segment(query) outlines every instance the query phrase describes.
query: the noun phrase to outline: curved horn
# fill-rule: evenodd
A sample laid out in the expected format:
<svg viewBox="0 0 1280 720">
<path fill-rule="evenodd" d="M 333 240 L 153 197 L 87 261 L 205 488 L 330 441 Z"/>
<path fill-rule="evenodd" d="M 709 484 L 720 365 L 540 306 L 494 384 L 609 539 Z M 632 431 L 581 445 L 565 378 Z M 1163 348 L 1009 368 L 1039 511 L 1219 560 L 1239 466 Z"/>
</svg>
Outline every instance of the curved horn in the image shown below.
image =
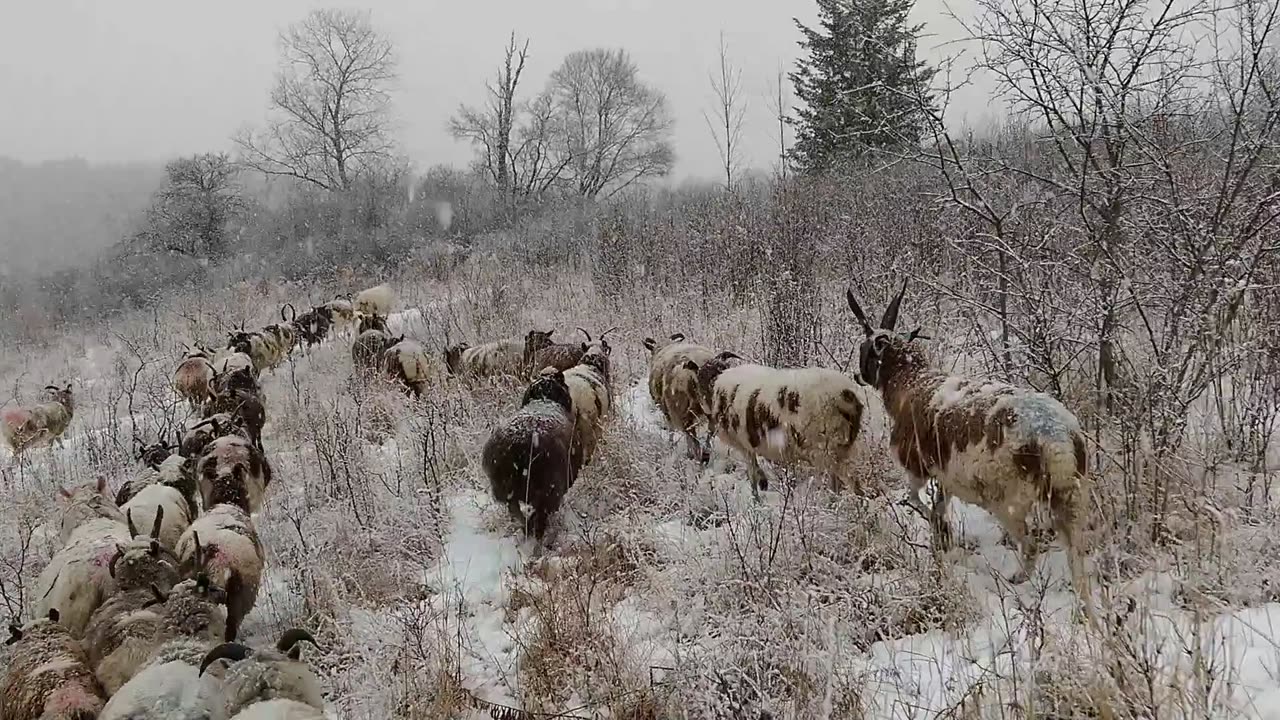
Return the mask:
<svg viewBox="0 0 1280 720">
<path fill-rule="evenodd" d="M 904 280 L 902 288 L 886 309 L 880 323 L 881 328 L 887 330 L 893 330 L 897 322 L 901 302 L 905 294 L 908 281 Z"/>
<path fill-rule="evenodd" d="M 587 342 L 592 342 L 593 340 L 590 334 L 586 330 L 581 327 L 576 327 L 586 338 Z"/>
<path fill-rule="evenodd" d="M 143 607 L 148 608 L 158 604 L 164 604 L 167 600 L 167 596 L 162 592 L 160 590 L 155 583 L 151 583 L 148 588 L 152 591 L 153 598 L 145 603 Z"/>
<path fill-rule="evenodd" d="M 220 659 L 228 659 L 234 662 L 242 661 L 254 653 L 251 649 L 241 644 L 232 642 L 221 644 L 211 649 L 202 660 L 199 670 L 198 676 L 202 675 L 209 665 Z"/>
<path fill-rule="evenodd" d="M 289 322 L 296 319 L 297 315 L 296 308 L 290 303 L 286 302 L 281 308 L 281 315 L 282 321 Z M 285 314 L 285 308 L 289 308 L 292 312 L 292 318 L 286 317 Z"/>
<path fill-rule="evenodd" d="M 151 538 L 154 540 L 158 540 L 162 525 L 164 514 L 164 506 L 158 504 L 151 532 Z"/>
<path fill-rule="evenodd" d="M 606 335 L 619 329 L 619 326 L 612 326 L 600 334 L 600 339 L 603 339 Z"/>
<path fill-rule="evenodd" d="M 319 646 L 315 639 L 307 630 L 299 628 L 293 628 L 284 632 L 279 639 L 276 645 L 277 650 L 287 655 L 292 659 L 297 660 L 300 656 L 300 650 L 297 646 L 298 642 L 305 640 L 313 644 L 318 648 Z"/>
<path fill-rule="evenodd" d="M 194 545 L 194 551 L 193 555 L 194 563 L 196 568 L 203 569 L 204 565 L 203 550 L 198 533 L 193 530 L 192 533 Z"/>
<path fill-rule="evenodd" d="M 109 575 L 114 578 L 116 575 L 116 567 L 118 562 L 124 553 L 123 547 L 117 544 L 115 553 L 112 557 L 109 563 Z"/>
<path fill-rule="evenodd" d="M 138 533 L 132 517 L 132 508 L 128 508 L 126 512 L 127 527 L 131 538 L 136 537 Z"/>
<path fill-rule="evenodd" d="M 846 289 L 846 298 L 848 306 L 863 327 L 864 333 L 868 336 L 872 335 L 873 329 L 868 320 L 864 312 L 854 295 L 851 287 Z"/>
<path fill-rule="evenodd" d="M 50 389 L 56 391 L 60 391 L 64 388 L 59 387 L 55 385 L 46 385 L 44 389 Z"/>
</svg>

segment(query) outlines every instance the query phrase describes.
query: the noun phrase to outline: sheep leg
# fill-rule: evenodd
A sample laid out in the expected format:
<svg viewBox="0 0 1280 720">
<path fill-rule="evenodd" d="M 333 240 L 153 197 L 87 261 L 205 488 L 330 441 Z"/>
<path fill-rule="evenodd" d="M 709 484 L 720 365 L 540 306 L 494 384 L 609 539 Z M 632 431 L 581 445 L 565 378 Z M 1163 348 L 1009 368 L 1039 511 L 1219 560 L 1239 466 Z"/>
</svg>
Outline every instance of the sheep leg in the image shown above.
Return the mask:
<svg viewBox="0 0 1280 720">
<path fill-rule="evenodd" d="M 756 455 L 749 452 L 747 455 L 749 464 L 748 469 L 749 478 L 751 482 L 753 498 L 756 502 L 760 502 L 760 490 L 769 490 L 769 482 L 768 477 L 760 467 Z"/>
<path fill-rule="evenodd" d="M 1073 586 L 1080 601 L 1086 619 L 1092 624 L 1096 624 L 1096 618 L 1093 612 L 1091 591 L 1089 578 L 1085 571 L 1084 560 L 1085 550 L 1080 525 L 1084 515 L 1083 503 L 1078 493 L 1065 493 L 1058 491 L 1050 494 L 1049 502 L 1053 520 L 1053 525 L 1067 552 Z"/>
<path fill-rule="evenodd" d="M 511 518 L 516 521 L 524 532 L 528 534 L 528 520 L 520 507 L 519 501 L 515 499 L 511 499 L 507 501 L 507 511 Z"/>
<path fill-rule="evenodd" d="M 942 553 L 947 551 L 955 544 L 950 524 L 946 517 L 946 511 L 950 498 L 949 493 L 939 487 L 935 493 L 929 516 L 929 520 L 936 546 Z"/>
<path fill-rule="evenodd" d="M 684 429 L 683 433 L 685 438 L 686 452 L 688 458 L 701 462 L 705 462 L 709 454 L 706 453 L 698 437 L 694 428 L 690 427 Z"/>
<path fill-rule="evenodd" d="M 1006 532 L 1011 540 L 1021 551 L 1022 568 L 1009 579 L 1012 584 L 1021 584 L 1029 580 L 1035 569 L 1039 551 L 1038 543 L 1029 535 L 1025 518 L 1009 519 L 1004 523 Z"/>
</svg>

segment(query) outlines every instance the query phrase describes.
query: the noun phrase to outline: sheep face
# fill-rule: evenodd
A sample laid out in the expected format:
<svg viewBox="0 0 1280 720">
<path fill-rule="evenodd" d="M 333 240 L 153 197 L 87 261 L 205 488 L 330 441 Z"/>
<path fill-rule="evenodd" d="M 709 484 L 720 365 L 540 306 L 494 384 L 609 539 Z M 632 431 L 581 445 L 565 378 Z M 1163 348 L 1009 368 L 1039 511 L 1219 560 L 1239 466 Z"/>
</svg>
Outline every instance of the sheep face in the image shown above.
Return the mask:
<svg viewBox="0 0 1280 720">
<path fill-rule="evenodd" d="M 72 388 L 72 384 L 68 383 L 62 388 L 52 385 L 46 386 L 45 390 L 46 398 L 51 401 L 56 402 L 66 407 L 68 411 L 74 412 L 74 401 Z"/>
<path fill-rule="evenodd" d="M 674 333 L 666 340 L 656 340 L 651 337 L 645 337 L 642 342 L 643 346 L 650 351 L 651 355 L 655 354 L 662 349 L 672 344 L 684 342 L 686 336 L 682 333 Z"/>
<path fill-rule="evenodd" d="M 910 346 L 915 339 L 924 337 L 917 328 L 905 334 L 894 332 L 906 286 L 905 280 L 902 288 L 886 308 L 877 329 L 873 327 L 850 289 L 846 291 L 847 303 L 864 330 L 865 338 L 859 347 L 859 371 L 856 378 L 859 382 L 883 390 L 889 378 L 901 371 L 913 371 L 921 369 L 925 366 L 923 355 Z"/>
<path fill-rule="evenodd" d="M 376 314 L 364 314 L 360 314 L 357 329 L 358 334 L 362 334 L 370 330 L 376 330 L 385 333 L 389 333 L 387 318 Z"/>
<path fill-rule="evenodd" d="M 545 369 L 542 374 L 528 386 L 522 397 L 521 403 L 522 407 L 538 401 L 552 402 L 560 406 L 567 412 L 572 410 L 571 396 L 562 371 L 557 370 L 551 371 Z"/>
<path fill-rule="evenodd" d="M 554 330 L 543 331 L 537 330 L 530 330 L 525 337 L 523 359 L 526 367 L 532 367 L 535 353 L 552 345 L 553 343 L 552 335 Z"/>
<path fill-rule="evenodd" d="M 452 374 L 459 374 L 461 371 L 461 363 L 464 350 L 469 349 L 470 345 L 466 343 L 459 343 L 459 344 L 446 348 L 444 352 L 444 359 L 447 370 Z"/>
<path fill-rule="evenodd" d="M 273 649 L 256 650 L 238 643 L 225 643 L 212 648 L 202 660 L 199 670 L 201 676 L 214 663 L 226 660 L 230 665 L 222 678 L 228 715 L 233 715 L 258 702 L 272 700 L 290 700 L 319 709 L 323 708 L 323 692 L 317 677 L 301 659 L 301 641 L 316 643 L 311 633 L 295 627 L 283 633 Z"/>
<path fill-rule="evenodd" d="M 102 518 L 123 523 L 127 520 L 122 512 L 107 495 L 106 478 L 99 478 L 95 484 L 83 486 L 72 491 L 59 487 L 59 494 L 63 502 L 60 525 L 61 541 L 65 545 L 76 528 L 91 520 Z"/>
<path fill-rule="evenodd" d="M 712 411 L 713 393 L 716 381 L 725 370 L 744 364 L 745 360 L 731 351 L 723 351 L 700 365 L 691 360 L 686 362 L 684 368 L 696 376 L 697 399 L 703 415 L 710 417 Z"/>
</svg>

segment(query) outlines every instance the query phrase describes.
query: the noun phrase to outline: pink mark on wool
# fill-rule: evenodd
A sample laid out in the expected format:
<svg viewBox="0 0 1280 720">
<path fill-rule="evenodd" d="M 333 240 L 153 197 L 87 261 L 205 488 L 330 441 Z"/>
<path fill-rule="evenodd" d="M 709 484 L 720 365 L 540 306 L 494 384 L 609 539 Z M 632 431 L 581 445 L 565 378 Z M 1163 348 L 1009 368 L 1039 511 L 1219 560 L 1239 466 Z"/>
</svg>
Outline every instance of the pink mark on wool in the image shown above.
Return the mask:
<svg viewBox="0 0 1280 720">
<path fill-rule="evenodd" d="M 45 714 L 60 717 L 71 717 L 73 711 L 79 710 L 88 712 L 95 715 L 101 711 L 105 704 L 102 698 L 91 692 L 80 683 L 69 683 L 63 685 L 53 692 L 46 701 L 44 708 Z"/>
<path fill-rule="evenodd" d="M 0 417 L 5 425 L 16 429 L 24 425 L 31 420 L 32 415 L 30 410 L 22 407 L 9 407 L 0 412 Z"/>
</svg>

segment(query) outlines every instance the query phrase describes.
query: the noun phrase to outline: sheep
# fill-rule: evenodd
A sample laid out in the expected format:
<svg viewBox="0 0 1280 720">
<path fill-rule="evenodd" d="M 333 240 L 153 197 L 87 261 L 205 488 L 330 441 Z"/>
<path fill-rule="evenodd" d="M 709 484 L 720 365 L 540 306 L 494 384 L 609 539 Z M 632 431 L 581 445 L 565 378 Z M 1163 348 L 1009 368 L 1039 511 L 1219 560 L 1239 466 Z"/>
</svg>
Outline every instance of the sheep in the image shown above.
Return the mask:
<svg viewBox="0 0 1280 720">
<path fill-rule="evenodd" d="M 684 334 L 674 333 L 667 341 L 658 341 L 646 336 L 642 343 L 650 352 L 648 387 L 650 395 L 670 427 L 684 435 L 687 457 L 705 463 L 709 461 L 710 453 L 699 440 L 697 430 L 702 418 L 696 375 L 685 368 L 689 360 L 700 366 L 715 355 L 714 351 L 702 345 L 686 342 Z"/>
<path fill-rule="evenodd" d="M 200 574 L 196 578 L 184 580 L 176 585 L 166 594 L 154 586 L 150 589 L 154 599 L 150 601 L 148 608 L 159 606 L 155 611 L 159 617 L 149 657 L 139 670 L 113 694 L 100 715 L 98 720 L 207 720 L 211 717 L 221 717 L 221 682 L 199 676 L 198 667 L 210 645 L 225 635 L 225 593 L 210 582 L 206 575 Z"/>
<path fill-rule="evenodd" d="M 543 368 L 552 367 L 563 372 L 577 365 L 588 349 L 589 345 L 592 341 L 590 334 L 585 329 L 577 328 L 587 337 L 587 342 L 578 343 L 574 342 L 550 344 L 536 351 L 533 357 L 530 370 L 534 372 L 540 372 Z"/>
<path fill-rule="evenodd" d="M 248 514 L 256 513 L 260 509 L 273 474 L 271 466 L 262 452 L 257 446 L 236 435 L 227 435 L 213 440 L 205 449 L 196 466 L 196 476 L 203 507 L 208 508 L 221 503 L 234 503 Z"/>
<path fill-rule="evenodd" d="M 222 375 L 243 369 L 248 371 L 256 377 L 259 373 L 252 357 L 246 352 L 242 352 L 232 347 L 225 347 L 216 353 L 212 363 L 215 374 Z"/>
<path fill-rule="evenodd" d="M 326 312 L 331 325 L 337 331 L 344 332 L 354 327 L 355 321 L 355 313 L 352 297 L 349 293 L 345 295 L 338 295 L 332 300 L 321 306 Z"/>
<path fill-rule="evenodd" d="M 95 720 L 106 703 L 105 693 L 88 666 L 84 651 L 72 634 L 60 621 L 60 611 L 51 608 L 37 619 L 22 627 L 10 625 L 11 638 L 6 642 L 12 649 L 3 687 L 0 693 L 0 716 L 7 720 Z"/>
<path fill-rule="evenodd" d="M 106 479 L 99 479 L 96 484 L 76 489 L 73 493 L 61 488 L 59 492 L 63 502 L 60 536 L 62 547 L 56 552 L 37 578 L 33 596 L 37 599 L 33 611 L 38 616 L 46 615 L 51 609 L 58 608 L 61 614 L 61 623 L 74 637 L 80 637 L 92 613 L 115 590 L 115 581 L 109 571 L 109 565 L 116 552 L 117 546 L 129 542 L 130 536 L 125 515 L 106 497 Z"/>
<path fill-rule="evenodd" d="M 233 718 L 267 718 L 284 719 L 313 717 L 298 713 L 299 705 L 322 711 L 324 706 L 322 686 L 314 673 L 302 660 L 299 643 L 305 641 L 316 644 L 314 637 L 306 630 L 295 628 L 283 632 L 273 649 L 255 650 L 241 644 L 230 642 L 211 648 L 201 663 L 199 671 L 201 675 L 214 663 L 223 660 L 229 661 L 223 680 L 226 714 Z"/>
<path fill-rule="evenodd" d="M 366 374 L 375 370 L 385 350 L 393 344 L 384 317 L 376 315 L 360 316 L 357 337 L 352 346 L 352 355 L 353 365 L 359 373 Z"/>
<path fill-rule="evenodd" d="M 575 446 L 580 450 L 581 464 L 590 464 L 603 429 L 603 421 L 611 407 L 610 366 L 610 347 L 602 335 L 600 340 L 592 343 L 578 364 L 564 373 L 565 381 L 570 393 L 574 418 Z"/>
<path fill-rule="evenodd" d="M 179 580 L 177 556 L 159 543 L 162 512 L 157 514 L 150 537 L 136 537 L 126 546 L 119 548 L 110 566 L 117 585 L 117 591 L 95 611 L 86 626 L 84 641 L 89 662 L 99 680 L 110 695 L 131 678 L 150 655 L 156 643 L 154 638 L 160 626 L 161 616 L 152 606 L 156 590 L 172 588 Z"/>
<path fill-rule="evenodd" d="M 519 522 L 527 535 L 531 534 L 542 541 L 550 515 L 558 510 L 564 495 L 576 479 L 577 468 L 581 467 L 580 448 L 575 448 L 572 399 L 563 372 L 550 370 L 531 383 L 524 393 L 520 408 L 492 431 L 482 450 L 482 465 L 489 479 L 493 497 L 506 505 L 510 516 Z M 522 500 L 532 506 L 533 512 L 527 520 L 519 505 Z"/>
<path fill-rule="evenodd" d="M 849 462 L 857 449 L 865 407 L 856 380 L 838 371 L 824 368 L 776 368 L 747 363 L 733 352 L 722 352 L 701 365 L 687 360 L 684 368 L 697 376 L 699 405 L 717 438 L 746 457 L 753 495 L 758 501 L 760 490 L 768 490 L 768 478 L 757 463 L 760 456 L 780 466 L 807 466 L 830 478 L 833 490 L 840 490 L 845 479 L 853 477 L 855 490 L 860 492 L 860 483 L 850 473 Z"/>
<path fill-rule="evenodd" d="M 895 330 L 906 283 L 885 310 L 878 329 L 872 327 L 850 288 L 846 293 L 847 303 L 866 335 L 860 346 L 858 379 L 880 393 L 891 422 L 890 442 L 912 486 L 904 503 L 929 519 L 940 548 L 948 547 L 952 537 L 944 513 L 952 495 L 989 511 L 1022 549 L 1022 568 L 1012 580 L 1022 582 L 1034 571 L 1038 550 L 1027 532 L 1027 514 L 1038 504 L 1047 505 L 1056 531 L 1066 547 L 1074 586 L 1091 618 L 1090 593 L 1084 569 L 1083 527 L 1087 519 L 1091 482 L 1087 469 L 1086 443 L 1077 417 L 1050 395 L 995 381 L 954 376 L 932 367 L 916 340 L 923 338 L 918 329 L 901 334 Z M 919 499 L 919 492 L 933 477 L 939 489 L 928 512 Z"/>
<path fill-rule="evenodd" d="M 233 435 L 252 441 L 252 436 L 244 424 L 244 419 L 229 412 L 211 414 L 203 418 L 193 418 L 194 422 L 189 423 L 181 438 L 179 452 L 182 457 L 190 459 L 198 459 L 208 444 L 218 437 Z"/>
<path fill-rule="evenodd" d="M 382 353 L 384 370 L 393 378 L 399 381 L 415 398 L 419 398 L 425 390 L 430 369 L 427 353 L 421 344 L 414 341 L 401 339 L 400 341 L 388 346 Z"/>
<path fill-rule="evenodd" d="M 238 420 L 247 432 L 250 439 L 258 448 L 262 449 L 262 432 L 266 422 L 266 411 L 259 386 L 251 374 L 244 368 L 231 373 L 217 375 L 214 382 L 215 388 L 214 396 L 206 406 L 204 416 L 209 417 L 223 413 L 229 413 Z"/>
<path fill-rule="evenodd" d="M 189 496 L 177 487 L 167 484 L 163 478 L 158 482 L 147 485 L 136 492 L 121 508 L 128 518 L 133 518 L 144 526 L 163 519 L 157 538 L 164 547 L 173 551 L 179 538 L 197 514 L 194 495 Z M 168 467 L 162 466 L 162 471 L 157 473 L 158 479 L 166 475 L 176 476 L 174 482 L 194 490 L 194 480 L 180 466 L 186 464 L 187 460 L 178 455 L 173 455 L 166 461 Z"/>
<path fill-rule="evenodd" d="M 184 354 L 174 373 L 173 386 L 178 395 L 187 401 L 193 410 L 199 409 L 212 395 L 212 383 L 214 376 L 214 367 L 209 351 L 201 347 L 197 347 Z"/>
<path fill-rule="evenodd" d="M 552 331 L 530 330 L 523 339 L 508 339 L 486 343 L 475 347 L 463 343 L 447 348 L 444 353 L 446 367 L 450 374 L 483 377 L 498 375 L 526 378 L 534 366 L 534 357 L 537 352 L 552 344 Z"/>
<path fill-rule="evenodd" d="M 74 416 L 74 403 L 71 382 L 62 388 L 49 384 L 43 389 L 49 393 L 48 399 L 31 407 L 10 407 L 0 410 L 0 432 L 16 457 L 29 448 L 43 443 L 54 442 L 61 444 L 61 438 Z"/>
<path fill-rule="evenodd" d="M 376 315 L 384 317 L 388 317 L 394 309 L 396 299 L 395 294 L 390 285 L 384 283 L 357 293 L 352 304 L 354 311 L 368 315 Z"/>
<path fill-rule="evenodd" d="M 313 306 L 309 311 L 300 316 L 295 316 L 294 323 L 297 328 L 299 336 L 306 344 L 308 348 L 323 342 L 328 335 L 333 325 L 333 320 L 330 311 L 324 306 Z"/>
<path fill-rule="evenodd" d="M 207 508 L 205 513 L 194 521 L 179 541 L 177 551 L 182 573 L 188 577 L 200 572 L 206 572 L 214 584 L 226 590 L 227 616 L 224 639 L 229 642 L 235 641 L 241 623 L 255 605 L 265 561 L 264 553 L 257 534 L 248 513 L 238 506 L 224 503 Z"/>
</svg>

